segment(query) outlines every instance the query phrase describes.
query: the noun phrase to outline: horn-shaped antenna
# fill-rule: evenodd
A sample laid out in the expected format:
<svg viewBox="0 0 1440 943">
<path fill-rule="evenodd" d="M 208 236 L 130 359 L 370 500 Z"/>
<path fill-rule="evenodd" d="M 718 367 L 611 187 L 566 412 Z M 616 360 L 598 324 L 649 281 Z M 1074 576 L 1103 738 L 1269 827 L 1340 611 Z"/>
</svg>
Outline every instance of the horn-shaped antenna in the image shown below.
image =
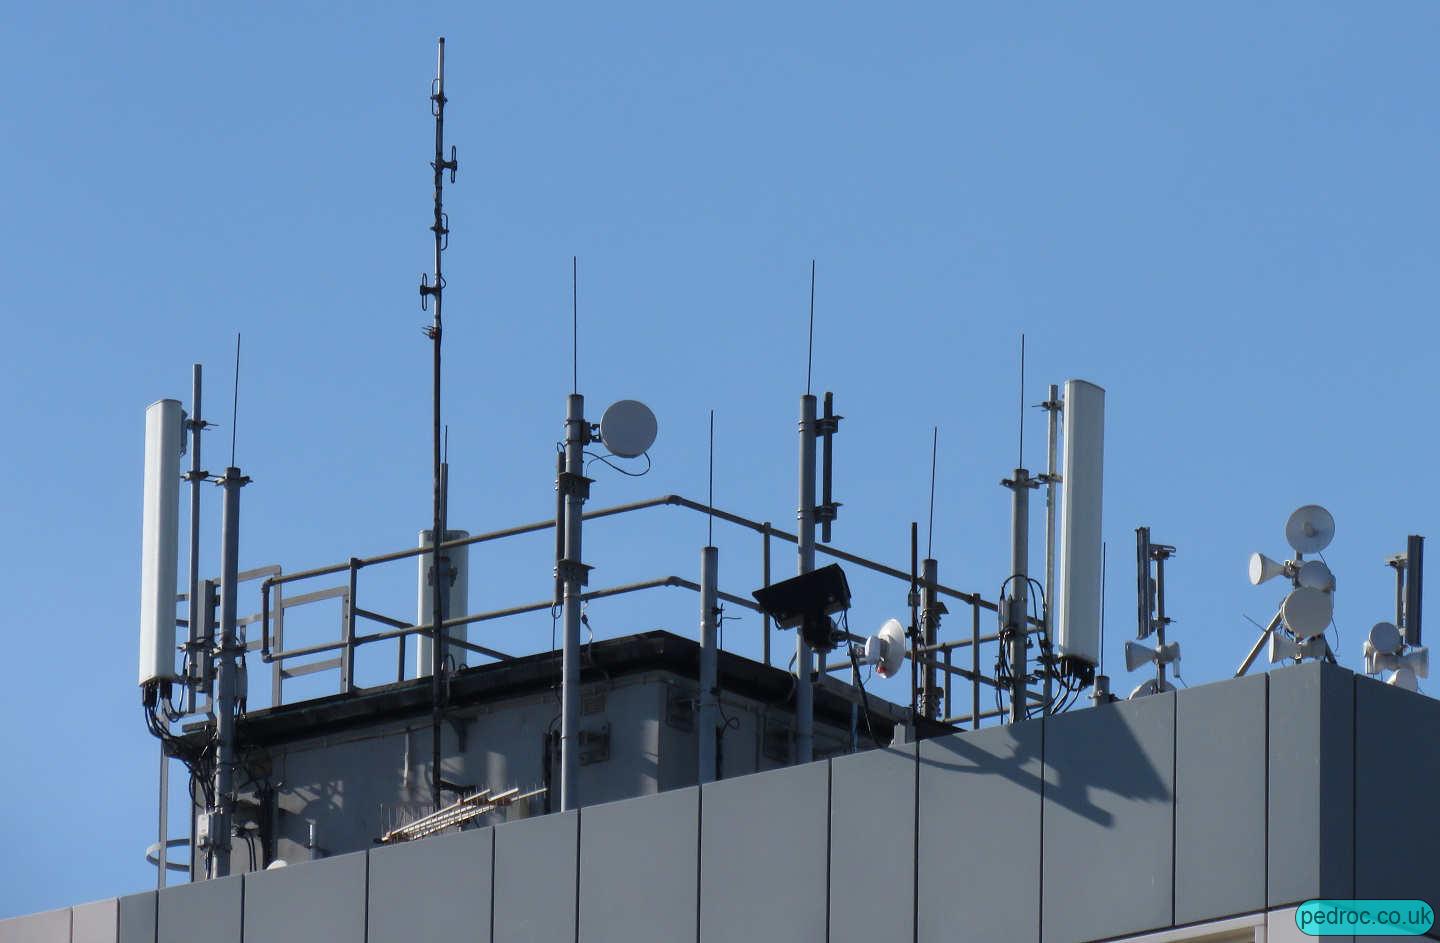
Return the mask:
<svg viewBox="0 0 1440 943">
<path fill-rule="evenodd" d="M 1277 576 L 1285 574 L 1288 569 L 1288 565 L 1274 560 L 1261 553 L 1257 552 L 1251 554 L 1249 561 L 1249 580 L 1252 585 L 1259 585 Z"/>
</svg>

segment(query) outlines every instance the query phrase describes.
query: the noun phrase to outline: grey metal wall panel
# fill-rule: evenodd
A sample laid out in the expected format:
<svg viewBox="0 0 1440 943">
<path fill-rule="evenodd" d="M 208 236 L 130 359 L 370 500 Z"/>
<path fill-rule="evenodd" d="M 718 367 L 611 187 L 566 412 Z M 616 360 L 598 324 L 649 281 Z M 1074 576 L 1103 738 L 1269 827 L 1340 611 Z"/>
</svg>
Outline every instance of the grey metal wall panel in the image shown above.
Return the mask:
<svg viewBox="0 0 1440 943">
<path fill-rule="evenodd" d="M 1175 923 L 1184 924 L 1258 911 L 1265 908 L 1265 861 L 1267 678 L 1262 674 L 1179 691 L 1176 699 L 1175 853 Z"/>
<path fill-rule="evenodd" d="M 243 937 L 245 943 L 364 943 L 366 894 L 366 853 L 362 852 L 318 860 L 271 871 L 252 872 L 244 876 Z"/>
<path fill-rule="evenodd" d="M 485 828 L 378 848 L 370 852 L 368 891 L 368 943 L 417 943 L 428 940 L 481 943 L 490 941 L 493 829 Z"/>
<path fill-rule="evenodd" d="M 915 813 L 916 761 L 914 745 L 898 749 L 871 750 L 831 760 L 829 943 L 873 943 L 878 940 L 912 939 L 915 914 L 910 895 L 904 895 L 903 907 L 888 899 L 880 906 L 874 895 L 860 890 L 877 884 L 903 889 L 909 887 L 915 872 Z"/>
<path fill-rule="evenodd" d="M 1353 898 L 1354 677 L 1349 671 L 1320 663 L 1306 663 L 1269 672 L 1269 759 L 1267 904 L 1274 908 L 1315 898 Z"/>
<path fill-rule="evenodd" d="M 579 943 L 672 943 L 695 939 L 697 924 L 700 808 L 698 787 L 691 787 L 614 803 L 585 807 L 580 814 Z"/>
<path fill-rule="evenodd" d="M 71 914 L 70 907 L 0 921 L 0 943 L 70 943 Z"/>
<path fill-rule="evenodd" d="M 1175 694 L 1169 693 L 1049 717 L 1045 720 L 1042 939 L 1045 943 L 1074 943 L 1136 933 L 1172 925 L 1173 910 L 1174 764 Z"/>
<path fill-rule="evenodd" d="M 919 746 L 919 900 L 916 918 L 920 943 L 940 943 L 963 939 L 1036 943 L 1040 928 L 1041 824 L 1044 726 L 1036 721 L 923 741 Z"/>
<path fill-rule="evenodd" d="M 574 940 L 576 929 L 576 879 L 578 863 L 578 814 L 572 811 L 503 824 L 495 828 L 493 939 L 497 943 L 562 943 Z"/>
<path fill-rule="evenodd" d="M 700 943 L 755 943 L 760 940 L 782 940 L 792 943 L 825 940 L 827 907 L 826 854 L 828 823 L 829 765 L 823 761 L 713 783 L 701 787 L 701 870 Z"/>
<path fill-rule="evenodd" d="M 157 943 L 193 943 L 202 927 L 206 943 L 241 943 L 242 933 L 244 878 L 238 874 L 227 877 L 169 887 L 158 893 Z"/>
<path fill-rule="evenodd" d="M 156 943 L 157 893 L 152 891 L 118 898 L 118 943 Z"/>
<path fill-rule="evenodd" d="M 1356 753 L 1355 890 L 1356 898 L 1417 899 L 1440 905 L 1440 865 L 1434 850 L 1440 846 L 1440 818 L 1426 811 L 1440 791 L 1440 749 L 1436 749 L 1436 737 L 1440 730 L 1440 701 L 1359 676 L 1355 680 Z"/>
<path fill-rule="evenodd" d="M 76 906 L 72 908 L 70 943 L 116 943 L 118 936 L 118 902 L 115 898 Z"/>
</svg>

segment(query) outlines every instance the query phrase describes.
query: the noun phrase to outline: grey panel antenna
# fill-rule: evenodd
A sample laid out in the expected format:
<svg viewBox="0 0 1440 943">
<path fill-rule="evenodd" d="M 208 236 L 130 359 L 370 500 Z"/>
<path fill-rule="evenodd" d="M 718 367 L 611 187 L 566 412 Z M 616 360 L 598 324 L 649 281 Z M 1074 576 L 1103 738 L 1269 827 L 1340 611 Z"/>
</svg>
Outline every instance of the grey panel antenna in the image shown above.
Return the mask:
<svg viewBox="0 0 1440 943">
<path fill-rule="evenodd" d="M 1335 578 L 1328 566 L 1320 560 L 1310 560 L 1302 563 L 1299 567 L 1296 576 L 1296 582 L 1300 586 L 1325 592 L 1332 592 L 1335 587 Z"/>
<path fill-rule="evenodd" d="M 655 415 L 645 404 L 634 400 L 621 400 L 607 408 L 601 419 L 601 439 L 612 454 L 624 458 L 635 458 L 645 453 L 653 444 L 658 434 L 658 425 Z"/>
<path fill-rule="evenodd" d="M 1323 633 L 1328 627 L 1333 616 L 1333 596 L 1315 589 L 1300 587 L 1291 592 L 1282 603 L 1282 613 L 1285 625 L 1299 637 L 1305 638 Z"/>
<path fill-rule="evenodd" d="M 1318 553 L 1327 548 L 1335 536 L 1335 521 L 1329 511 L 1318 505 L 1306 505 L 1294 511 L 1285 525 L 1286 540 L 1297 553 Z"/>
</svg>

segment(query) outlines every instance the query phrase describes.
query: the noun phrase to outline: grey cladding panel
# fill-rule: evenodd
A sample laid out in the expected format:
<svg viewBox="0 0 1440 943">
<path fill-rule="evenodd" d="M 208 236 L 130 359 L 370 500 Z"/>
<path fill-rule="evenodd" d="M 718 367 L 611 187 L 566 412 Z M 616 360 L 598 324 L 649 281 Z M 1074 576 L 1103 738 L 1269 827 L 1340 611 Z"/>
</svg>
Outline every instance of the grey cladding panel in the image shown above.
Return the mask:
<svg viewBox="0 0 1440 943">
<path fill-rule="evenodd" d="M 72 910 L 70 943 L 116 943 L 118 936 L 118 901 L 113 899 L 74 906 Z"/>
<path fill-rule="evenodd" d="M 1046 718 L 1043 860 L 1044 886 L 1042 936 L 1044 943 L 1072 943 L 1138 933 L 1171 925 L 1174 807 L 1173 776 L 1175 715 L 1175 694 L 1167 693 Z"/>
<path fill-rule="evenodd" d="M 915 776 L 916 772 L 914 745 L 899 749 L 873 750 L 831 760 L 830 855 L 830 943 L 871 943 L 878 940 L 911 939 L 914 916 L 910 895 L 904 895 L 903 906 L 896 907 L 893 900 L 880 905 L 874 894 L 856 891 L 876 884 L 901 890 L 909 887 L 914 875 Z"/>
<path fill-rule="evenodd" d="M 1355 678 L 1356 751 L 1355 894 L 1357 898 L 1417 899 L 1440 905 L 1440 864 L 1435 855 L 1440 843 L 1440 818 L 1433 813 L 1433 798 L 1440 794 L 1440 749 L 1435 748 L 1440 729 L 1440 702 L 1418 693 L 1404 691 L 1368 678 Z"/>
<path fill-rule="evenodd" d="M 824 941 L 826 930 L 826 860 L 829 766 L 823 761 L 718 782 L 702 787 L 700 943 L 754 943 L 761 940 L 782 940 L 792 943 Z"/>
<path fill-rule="evenodd" d="M 0 921 L 0 943 L 70 943 L 71 912 L 69 908 L 34 914 Z"/>
<path fill-rule="evenodd" d="M 578 818 L 576 812 L 565 812 L 499 825 L 494 830 L 495 850 L 493 938 L 496 943 L 563 943 L 574 939 L 576 923 L 576 893 Z"/>
<path fill-rule="evenodd" d="M 157 893 L 152 891 L 118 898 L 118 943 L 155 943 L 156 935 Z"/>
<path fill-rule="evenodd" d="M 243 939 L 248 943 L 364 943 L 366 894 L 366 854 L 362 852 L 318 860 L 271 871 L 254 872 L 245 875 Z"/>
<path fill-rule="evenodd" d="M 964 939 L 1030 943 L 1038 941 L 1041 867 L 1042 723 L 1036 721 L 923 741 L 919 747 L 919 869 L 918 940 L 925 943 L 957 940 L 957 928 L 965 928 Z"/>
<path fill-rule="evenodd" d="M 1353 791 L 1354 677 L 1349 671 L 1320 663 L 1306 663 L 1269 672 L 1268 905 L 1275 908 L 1315 898 L 1350 898 L 1354 896 Z"/>
<path fill-rule="evenodd" d="M 668 943 L 695 939 L 698 899 L 699 789 L 693 787 L 583 809 L 580 816 L 579 937 L 580 943 Z"/>
<path fill-rule="evenodd" d="M 368 943 L 416 943 L 427 940 L 486 943 L 490 940 L 493 829 L 485 828 L 378 848 L 370 852 L 368 891 Z"/>
<path fill-rule="evenodd" d="M 160 943 L 191 943 L 195 940 L 198 928 L 203 928 L 206 943 L 240 943 L 243 902 L 243 876 L 234 876 L 174 886 L 159 892 L 157 938 Z"/>
<path fill-rule="evenodd" d="M 1262 674 L 1179 691 L 1176 704 L 1175 923 L 1186 924 L 1258 911 L 1265 907 L 1266 703 L 1266 676 Z"/>
</svg>

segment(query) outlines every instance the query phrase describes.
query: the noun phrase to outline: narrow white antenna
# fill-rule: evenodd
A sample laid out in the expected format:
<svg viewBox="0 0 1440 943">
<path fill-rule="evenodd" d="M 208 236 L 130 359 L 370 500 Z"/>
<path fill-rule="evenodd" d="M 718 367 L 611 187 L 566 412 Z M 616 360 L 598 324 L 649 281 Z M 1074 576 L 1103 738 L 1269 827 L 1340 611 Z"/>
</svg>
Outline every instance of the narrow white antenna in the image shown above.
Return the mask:
<svg viewBox="0 0 1440 943">
<path fill-rule="evenodd" d="M 179 400 L 163 399 L 147 407 L 145 426 L 145 458 L 142 513 L 142 547 L 139 668 L 138 683 L 143 686 L 155 681 L 168 682 L 175 679 L 177 565 L 178 561 L 180 464 L 183 438 L 183 411 Z"/>
<path fill-rule="evenodd" d="M 1061 522 L 1060 588 L 1056 637 L 1056 646 L 1060 657 L 1093 666 L 1099 661 L 1102 578 L 1102 518 L 1105 390 L 1084 380 L 1068 380 L 1064 388 L 1064 413 L 1063 504 Z"/>
</svg>

